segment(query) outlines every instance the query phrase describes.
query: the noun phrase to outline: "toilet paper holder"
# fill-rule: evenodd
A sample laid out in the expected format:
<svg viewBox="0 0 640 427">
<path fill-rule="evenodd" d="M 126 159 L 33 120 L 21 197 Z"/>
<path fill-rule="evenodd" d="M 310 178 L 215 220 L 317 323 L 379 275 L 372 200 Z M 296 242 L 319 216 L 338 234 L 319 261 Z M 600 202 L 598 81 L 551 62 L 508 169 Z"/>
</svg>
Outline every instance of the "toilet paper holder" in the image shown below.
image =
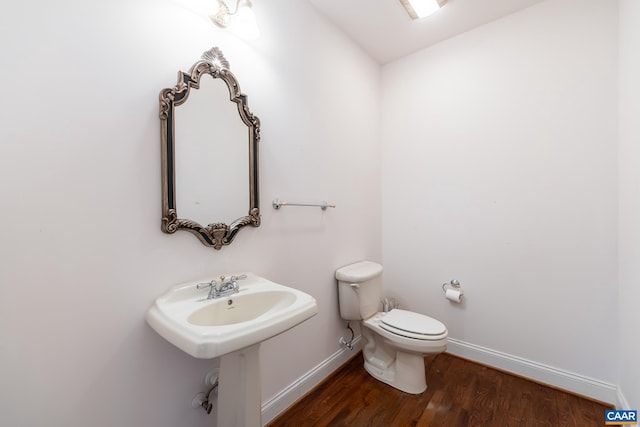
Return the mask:
<svg viewBox="0 0 640 427">
<path fill-rule="evenodd" d="M 449 288 L 459 291 L 462 291 L 460 283 L 457 279 L 453 279 L 449 282 L 447 282 L 443 283 L 442 288 L 444 294 L 446 295 L 447 291 L 448 287 Z"/>
<path fill-rule="evenodd" d="M 462 302 L 462 298 L 464 294 L 459 281 L 453 278 L 450 282 L 446 282 L 442 285 L 443 293 L 445 294 L 445 298 L 448 300 L 458 304 Z"/>
</svg>

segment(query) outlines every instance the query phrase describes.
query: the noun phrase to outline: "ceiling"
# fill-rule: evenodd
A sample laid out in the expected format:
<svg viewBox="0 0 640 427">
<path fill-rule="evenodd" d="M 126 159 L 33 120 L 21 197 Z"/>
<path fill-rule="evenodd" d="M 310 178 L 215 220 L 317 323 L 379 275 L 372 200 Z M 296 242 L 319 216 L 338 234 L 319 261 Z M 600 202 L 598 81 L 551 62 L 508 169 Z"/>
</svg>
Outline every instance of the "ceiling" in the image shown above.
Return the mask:
<svg viewBox="0 0 640 427">
<path fill-rule="evenodd" d="M 366 51 L 374 59 L 380 63 L 384 64 L 464 32 L 540 2 L 544 0 L 448 0 L 447 4 L 435 14 L 421 20 L 411 20 L 398 0 L 309 0 L 317 9 Z"/>
</svg>

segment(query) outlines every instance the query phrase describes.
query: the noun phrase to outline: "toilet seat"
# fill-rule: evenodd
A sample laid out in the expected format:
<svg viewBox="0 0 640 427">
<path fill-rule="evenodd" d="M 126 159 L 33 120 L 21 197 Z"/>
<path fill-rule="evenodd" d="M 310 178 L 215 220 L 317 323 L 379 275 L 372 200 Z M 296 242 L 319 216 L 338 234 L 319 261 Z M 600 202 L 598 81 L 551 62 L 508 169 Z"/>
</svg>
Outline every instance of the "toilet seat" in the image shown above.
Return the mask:
<svg viewBox="0 0 640 427">
<path fill-rule="evenodd" d="M 380 318 L 379 326 L 389 332 L 409 338 L 421 340 L 439 340 L 448 334 L 445 325 L 439 321 L 425 315 L 405 310 L 397 309 L 393 309 Z"/>
</svg>

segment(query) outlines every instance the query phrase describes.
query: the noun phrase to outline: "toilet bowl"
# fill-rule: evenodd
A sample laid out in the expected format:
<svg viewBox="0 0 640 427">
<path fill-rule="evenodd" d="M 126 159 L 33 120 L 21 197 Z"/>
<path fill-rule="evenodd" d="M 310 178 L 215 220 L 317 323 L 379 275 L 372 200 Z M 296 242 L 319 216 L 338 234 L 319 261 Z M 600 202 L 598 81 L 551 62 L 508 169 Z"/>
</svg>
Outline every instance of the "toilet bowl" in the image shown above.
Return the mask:
<svg viewBox="0 0 640 427">
<path fill-rule="evenodd" d="M 424 357 L 438 354 L 446 350 L 448 332 L 444 324 L 435 319 L 422 314 L 406 310 L 394 309 L 388 312 L 379 311 L 380 301 L 382 297 L 382 286 L 381 281 L 382 265 L 369 261 L 364 261 L 340 268 L 336 272 L 339 288 L 339 300 L 341 317 L 346 320 L 360 320 L 362 327 L 361 334 L 364 341 L 363 348 L 364 365 L 367 372 L 375 378 L 402 391 L 413 394 L 423 393 L 427 389 Z"/>
</svg>

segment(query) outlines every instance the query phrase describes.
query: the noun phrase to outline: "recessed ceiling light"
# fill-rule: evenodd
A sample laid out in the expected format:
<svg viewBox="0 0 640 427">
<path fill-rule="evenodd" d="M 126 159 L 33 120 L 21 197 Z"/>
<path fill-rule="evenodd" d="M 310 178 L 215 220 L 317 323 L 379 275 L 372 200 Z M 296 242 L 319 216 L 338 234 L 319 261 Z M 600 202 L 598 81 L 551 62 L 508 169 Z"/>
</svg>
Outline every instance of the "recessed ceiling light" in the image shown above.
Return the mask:
<svg viewBox="0 0 640 427">
<path fill-rule="evenodd" d="M 432 14 L 441 8 L 445 3 L 446 5 L 447 0 L 399 0 L 404 7 L 409 15 L 413 19 L 417 19 L 426 17 Z"/>
</svg>

